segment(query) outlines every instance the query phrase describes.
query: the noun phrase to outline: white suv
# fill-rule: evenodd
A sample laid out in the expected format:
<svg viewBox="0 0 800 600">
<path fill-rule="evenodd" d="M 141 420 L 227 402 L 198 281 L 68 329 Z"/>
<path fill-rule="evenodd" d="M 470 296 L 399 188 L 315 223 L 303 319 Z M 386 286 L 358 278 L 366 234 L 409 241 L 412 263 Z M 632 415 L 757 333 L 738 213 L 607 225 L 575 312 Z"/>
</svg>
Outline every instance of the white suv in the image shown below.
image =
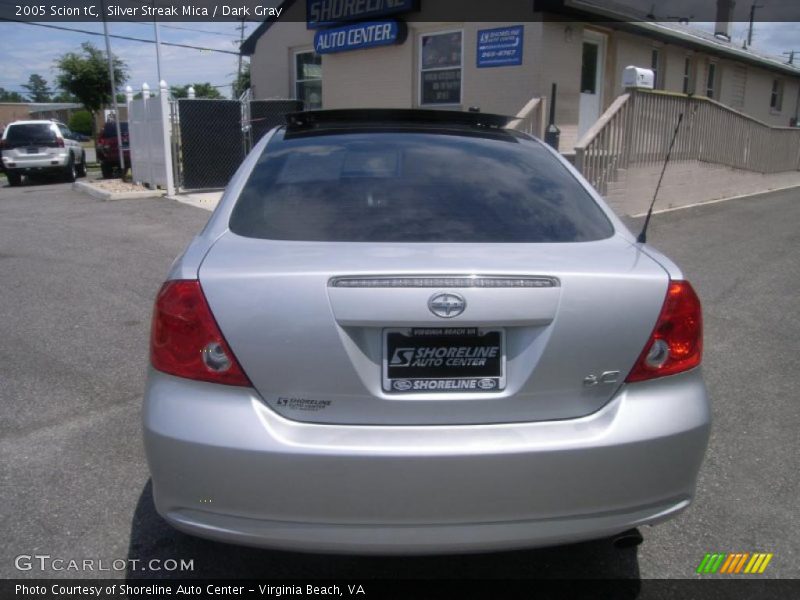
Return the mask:
<svg viewBox="0 0 800 600">
<path fill-rule="evenodd" d="M 2 157 L 2 164 L 11 187 L 20 185 L 22 175 L 46 172 L 59 172 L 66 181 L 75 181 L 76 177 L 86 176 L 85 152 L 75 136 L 64 123 L 48 120 L 15 121 L 7 126 L 0 141 L 0 153 Z"/>
</svg>

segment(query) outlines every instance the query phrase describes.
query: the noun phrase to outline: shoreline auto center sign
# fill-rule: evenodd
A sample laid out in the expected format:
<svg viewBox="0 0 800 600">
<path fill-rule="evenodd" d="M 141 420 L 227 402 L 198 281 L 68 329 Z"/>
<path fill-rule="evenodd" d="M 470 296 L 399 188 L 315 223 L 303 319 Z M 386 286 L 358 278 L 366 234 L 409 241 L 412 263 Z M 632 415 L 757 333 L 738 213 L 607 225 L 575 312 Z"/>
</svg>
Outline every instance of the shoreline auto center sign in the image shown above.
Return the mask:
<svg viewBox="0 0 800 600">
<path fill-rule="evenodd" d="M 306 0 L 306 10 L 307 28 L 312 29 L 349 21 L 355 21 L 391 15 L 416 10 L 417 0 Z"/>
<path fill-rule="evenodd" d="M 523 41 L 523 25 L 479 30 L 477 48 L 477 68 L 522 65 Z"/>
<path fill-rule="evenodd" d="M 403 43 L 407 34 L 406 24 L 393 21 L 379 21 L 375 22 L 364 22 L 328 29 L 318 29 L 314 36 L 314 49 L 317 54 L 325 54 Z"/>
</svg>

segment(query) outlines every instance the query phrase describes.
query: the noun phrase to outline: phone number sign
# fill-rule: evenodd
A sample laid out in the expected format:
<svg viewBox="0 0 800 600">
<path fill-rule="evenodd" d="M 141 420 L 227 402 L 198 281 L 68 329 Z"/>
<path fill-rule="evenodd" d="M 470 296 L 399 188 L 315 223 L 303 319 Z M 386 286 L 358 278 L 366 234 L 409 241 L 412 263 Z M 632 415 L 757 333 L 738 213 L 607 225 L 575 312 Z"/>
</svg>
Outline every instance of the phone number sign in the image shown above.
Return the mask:
<svg viewBox="0 0 800 600">
<path fill-rule="evenodd" d="M 522 65 L 523 47 L 523 35 L 524 25 L 480 30 L 477 33 L 477 67 L 481 68 Z"/>
</svg>

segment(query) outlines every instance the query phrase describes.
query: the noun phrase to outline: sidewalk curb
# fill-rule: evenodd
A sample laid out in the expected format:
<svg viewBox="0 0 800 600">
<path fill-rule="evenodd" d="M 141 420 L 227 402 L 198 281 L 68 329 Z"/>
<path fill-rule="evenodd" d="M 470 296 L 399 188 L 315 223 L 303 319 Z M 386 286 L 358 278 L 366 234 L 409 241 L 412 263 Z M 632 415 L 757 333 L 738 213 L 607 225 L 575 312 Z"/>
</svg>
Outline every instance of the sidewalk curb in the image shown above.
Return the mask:
<svg viewBox="0 0 800 600">
<path fill-rule="evenodd" d="M 794 184 L 792 185 L 755 192 L 720 198 L 678 206 L 654 210 L 652 214 L 654 215 L 672 212 L 687 209 L 739 199 L 768 194 L 774 192 L 784 191 L 796 188 L 800 188 L 800 184 Z M 625 215 L 631 218 L 637 218 L 646 217 L 647 211 L 631 215 Z"/>
<path fill-rule="evenodd" d="M 214 201 L 211 201 L 200 197 L 196 194 L 177 194 L 166 196 L 166 199 L 173 200 L 181 203 L 208 211 L 213 212 L 219 202 L 219 198 Z M 220 191 L 220 196 L 223 194 Z"/>
<path fill-rule="evenodd" d="M 161 190 L 151 190 L 132 192 L 111 192 L 99 189 L 89 183 L 76 181 L 72 185 L 72 189 L 81 192 L 85 193 L 94 198 L 105 201 L 116 200 L 160 197 L 165 195 L 167 191 Z"/>
</svg>

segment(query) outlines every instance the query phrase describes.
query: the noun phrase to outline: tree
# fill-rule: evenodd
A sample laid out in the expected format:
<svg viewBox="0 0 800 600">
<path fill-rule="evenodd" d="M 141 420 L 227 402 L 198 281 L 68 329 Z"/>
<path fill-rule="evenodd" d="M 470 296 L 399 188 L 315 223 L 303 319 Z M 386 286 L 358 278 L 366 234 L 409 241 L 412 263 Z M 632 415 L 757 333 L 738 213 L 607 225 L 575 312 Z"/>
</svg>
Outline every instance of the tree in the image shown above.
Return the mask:
<svg viewBox="0 0 800 600">
<path fill-rule="evenodd" d="M 85 110 L 80 110 L 72 114 L 68 123 L 70 130 L 87 135 L 92 135 L 92 116 L 90 112 Z"/>
<path fill-rule="evenodd" d="M 52 102 L 61 103 L 77 103 L 78 99 L 71 94 L 64 91 L 60 91 L 52 98 Z"/>
<path fill-rule="evenodd" d="M 219 90 L 206 81 L 205 83 L 197 83 L 181 86 L 171 86 L 170 91 L 173 98 L 188 98 L 188 87 L 195 87 L 195 94 L 196 98 L 200 98 L 219 99 L 223 97 Z"/>
<path fill-rule="evenodd" d="M 55 65 L 58 70 L 57 82 L 60 88 L 75 96 L 92 115 L 93 134 L 94 132 L 95 116 L 104 106 L 112 102 L 111 87 L 106 56 L 99 49 L 89 42 L 83 42 L 81 46 L 81 52 L 69 52 L 57 59 Z M 128 68 L 125 62 L 112 55 L 115 82 L 116 86 L 123 86 L 128 79 Z"/>
<path fill-rule="evenodd" d="M 244 62 L 241 74 L 238 74 L 233 83 L 233 95 L 234 99 L 238 99 L 243 93 L 251 87 L 251 68 L 249 62 Z"/>
<path fill-rule="evenodd" d="M 0 88 L 0 102 L 24 103 L 28 101 L 20 94 L 18 92 L 8 91 L 1 87 Z"/>
<path fill-rule="evenodd" d="M 52 93 L 47 84 L 47 82 L 40 74 L 31 74 L 27 84 L 22 84 L 22 87 L 28 90 L 28 96 L 31 102 L 42 103 L 51 102 Z"/>
</svg>

